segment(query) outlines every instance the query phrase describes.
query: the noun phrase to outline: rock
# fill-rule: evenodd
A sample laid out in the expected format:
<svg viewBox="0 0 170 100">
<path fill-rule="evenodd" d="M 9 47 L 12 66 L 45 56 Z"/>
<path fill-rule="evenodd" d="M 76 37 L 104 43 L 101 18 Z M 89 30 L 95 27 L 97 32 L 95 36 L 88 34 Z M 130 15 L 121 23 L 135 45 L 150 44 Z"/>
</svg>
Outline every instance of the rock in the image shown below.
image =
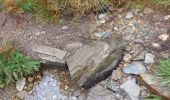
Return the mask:
<svg viewBox="0 0 170 100">
<path fill-rule="evenodd" d="M 152 47 L 156 48 L 160 48 L 160 44 L 158 43 L 152 43 Z"/>
<path fill-rule="evenodd" d="M 99 19 L 105 19 L 106 18 L 106 14 L 99 14 L 98 18 L 99 16 Z"/>
<path fill-rule="evenodd" d="M 119 68 L 115 70 L 113 70 L 112 74 L 111 79 L 116 81 L 117 80 L 123 79 L 122 78 L 122 73 L 120 69 Z"/>
<path fill-rule="evenodd" d="M 133 13 L 131 12 L 127 12 L 125 16 L 126 19 L 130 19 L 133 18 Z"/>
<path fill-rule="evenodd" d="M 78 42 L 76 42 L 69 44 L 66 45 L 66 50 L 74 50 L 78 49 L 84 45 L 82 43 L 77 41 Z"/>
<path fill-rule="evenodd" d="M 63 26 L 62 29 L 64 30 L 68 30 L 70 28 L 67 26 Z"/>
<path fill-rule="evenodd" d="M 106 20 L 105 19 L 101 19 L 99 22 L 102 24 L 106 23 Z"/>
<path fill-rule="evenodd" d="M 151 8 L 144 8 L 144 9 L 143 13 L 147 15 L 148 14 L 150 14 L 154 12 Z"/>
<path fill-rule="evenodd" d="M 169 35 L 167 34 L 161 34 L 163 35 L 159 35 L 159 39 L 163 40 L 161 41 L 166 41 L 169 37 Z"/>
<path fill-rule="evenodd" d="M 146 73 L 146 69 L 144 65 L 140 62 L 132 62 L 134 63 L 130 64 L 127 66 L 123 68 L 123 72 L 127 74 L 137 74 Z"/>
<path fill-rule="evenodd" d="M 66 51 L 61 50 L 56 48 L 48 47 L 50 46 L 39 45 L 35 45 L 32 47 L 32 51 L 36 52 L 39 57 L 40 58 L 42 59 L 44 63 L 50 66 L 56 66 L 54 67 L 59 66 L 66 66 L 65 58 L 69 53 Z"/>
<path fill-rule="evenodd" d="M 99 32 L 94 34 L 96 38 L 97 37 L 99 39 L 104 39 L 109 37 L 113 34 L 109 31 L 104 31 L 106 32 Z"/>
<path fill-rule="evenodd" d="M 119 87 L 124 90 L 129 96 L 131 99 L 132 100 L 139 100 L 140 88 L 136 83 L 136 80 L 135 79 L 132 79 L 128 80 Z"/>
<path fill-rule="evenodd" d="M 134 58 L 133 57 L 133 61 L 135 61 L 144 60 L 145 56 L 145 52 L 142 52 L 139 54 Z"/>
<path fill-rule="evenodd" d="M 94 41 L 86 45 L 85 45 L 79 49 L 71 56 L 66 60 L 70 73 L 71 78 L 76 81 L 79 85 L 80 86 L 84 86 L 82 87 L 88 88 L 92 86 L 98 82 L 104 79 L 108 76 L 111 75 L 113 69 L 116 65 L 118 62 L 118 61 L 122 56 L 122 41 L 121 41 L 114 39 L 106 39 L 109 41 L 107 41 L 108 43 L 101 41 Z"/>
<path fill-rule="evenodd" d="M 170 15 L 165 15 L 167 16 L 164 16 L 165 21 L 166 20 L 170 19 Z"/>
<path fill-rule="evenodd" d="M 124 61 L 129 62 L 131 60 L 132 56 L 129 54 L 125 54 L 123 58 Z"/>
<path fill-rule="evenodd" d="M 27 93 L 26 91 L 21 91 L 16 94 L 15 95 L 21 99 L 24 100 L 25 97 Z"/>
<path fill-rule="evenodd" d="M 34 77 L 29 77 L 28 80 L 29 83 L 32 83 L 34 81 Z"/>
<path fill-rule="evenodd" d="M 145 55 L 145 59 L 144 63 L 149 64 L 153 64 L 154 62 L 154 55 L 150 53 L 146 53 Z"/>
<path fill-rule="evenodd" d="M 152 93 L 159 95 L 165 98 L 163 99 L 165 100 L 169 100 L 170 98 L 170 87 L 166 86 L 161 80 L 158 80 L 159 78 L 153 75 L 149 74 L 141 74 L 139 79 L 139 83 L 140 82 L 145 85 L 148 89 L 150 89 Z"/>
<path fill-rule="evenodd" d="M 16 86 L 17 91 L 22 91 L 26 83 L 26 78 L 23 77 L 23 78 L 17 81 Z"/>
<path fill-rule="evenodd" d="M 97 85 L 91 89 L 90 90 L 89 94 L 88 95 L 86 100 L 118 100 L 118 99 L 114 93 L 108 90 L 100 85 Z"/>
</svg>

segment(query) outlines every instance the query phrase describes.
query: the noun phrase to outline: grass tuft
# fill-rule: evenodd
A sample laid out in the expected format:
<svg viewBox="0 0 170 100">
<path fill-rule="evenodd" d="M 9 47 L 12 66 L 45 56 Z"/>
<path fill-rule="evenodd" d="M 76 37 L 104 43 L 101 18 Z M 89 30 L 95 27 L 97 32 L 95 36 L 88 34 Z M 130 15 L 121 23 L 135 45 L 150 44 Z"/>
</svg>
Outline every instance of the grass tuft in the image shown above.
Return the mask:
<svg viewBox="0 0 170 100">
<path fill-rule="evenodd" d="M 170 86 L 170 59 L 165 59 L 167 60 L 164 60 L 160 62 L 160 66 L 158 68 L 159 76 L 163 83 L 168 84 L 166 85 Z"/>
<path fill-rule="evenodd" d="M 32 72 L 38 71 L 40 64 L 39 62 L 34 60 L 31 58 L 26 56 L 19 52 L 21 51 L 17 50 L 13 43 L 10 41 L 6 41 L 2 44 L 4 45 L 0 48 L 0 88 L 6 87 L 8 85 L 12 82 L 14 82 L 21 78 L 21 77 L 26 76 L 32 74 L 34 73 Z"/>
</svg>

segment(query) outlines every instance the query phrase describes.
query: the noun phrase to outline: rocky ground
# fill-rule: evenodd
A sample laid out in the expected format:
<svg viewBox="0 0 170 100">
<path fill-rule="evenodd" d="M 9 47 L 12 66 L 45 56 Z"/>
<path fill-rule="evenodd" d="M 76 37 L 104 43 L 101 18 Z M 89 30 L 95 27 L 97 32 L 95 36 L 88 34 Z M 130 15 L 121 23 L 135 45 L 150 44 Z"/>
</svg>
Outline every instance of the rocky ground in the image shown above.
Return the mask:
<svg viewBox="0 0 170 100">
<path fill-rule="evenodd" d="M 159 12 L 147 7 L 142 11 L 132 9 L 121 14 L 116 12 L 101 14 L 96 17 L 92 14 L 81 20 L 81 23 L 75 23 L 64 21 L 64 24 L 57 26 L 53 24 L 47 24 L 37 23 L 32 19 L 33 15 L 24 15 L 24 17 L 20 17 L 3 13 L 0 13 L 0 38 L 10 38 L 16 41 L 18 45 L 22 49 L 24 53 L 40 60 L 45 63 L 42 73 L 37 73 L 34 77 L 24 78 L 21 81 L 16 83 L 16 91 L 15 86 L 5 90 L 1 90 L 0 95 L 1 95 L 0 99 L 5 100 L 12 99 L 16 100 L 20 99 L 31 100 L 94 100 L 142 100 L 154 93 L 162 96 L 166 99 L 170 99 L 170 89 L 160 82 L 155 80 L 156 70 L 155 72 L 155 67 L 160 60 L 167 58 L 169 58 L 170 50 L 170 13 Z M 80 88 L 81 85 L 84 88 Z"/>
</svg>

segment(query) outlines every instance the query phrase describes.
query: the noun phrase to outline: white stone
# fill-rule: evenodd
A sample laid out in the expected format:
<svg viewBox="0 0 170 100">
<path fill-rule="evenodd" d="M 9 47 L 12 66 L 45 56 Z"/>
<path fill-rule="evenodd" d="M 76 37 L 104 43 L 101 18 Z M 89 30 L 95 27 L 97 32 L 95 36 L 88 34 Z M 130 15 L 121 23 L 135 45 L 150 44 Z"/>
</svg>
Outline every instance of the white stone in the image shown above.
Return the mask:
<svg viewBox="0 0 170 100">
<path fill-rule="evenodd" d="M 106 20 L 105 19 L 101 19 L 99 22 L 102 24 L 106 23 Z"/>
<path fill-rule="evenodd" d="M 123 84 L 119 87 L 124 90 L 129 96 L 131 99 L 132 100 L 139 100 L 140 88 L 136 83 L 136 80 L 134 79 L 130 79 L 128 80 Z"/>
<path fill-rule="evenodd" d="M 149 64 L 153 64 L 154 62 L 154 55 L 150 53 L 146 53 L 145 55 L 145 59 L 144 63 Z"/>
<path fill-rule="evenodd" d="M 165 21 L 166 20 L 170 19 L 170 15 L 165 15 L 167 16 L 164 16 Z"/>
<path fill-rule="evenodd" d="M 159 48 L 160 46 L 160 44 L 158 43 L 152 43 L 152 46 L 155 48 Z"/>
<path fill-rule="evenodd" d="M 166 41 L 169 37 L 169 35 L 167 34 L 161 34 L 163 35 L 159 35 L 159 39 L 163 40 L 161 41 Z"/>
<path fill-rule="evenodd" d="M 126 19 L 130 19 L 133 18 L 133 13 L 131 12 L 127 12 L 125 16 Z"/>
<path fill-rule="evenodd" d="M 101 14 L 97 17 L 99 17 L 99 19 L 105 19 L 106 18 L 106 14 Z"/>
<path fill-rule="evenodd" d="M 22 79 L 18 80 L 16 84 L 16 88 L 18 91 L 22 91 L 26 83 L 26 78 L 23 77 Z"/>
<path fill-rule="evenodd" d="M 70 28 L 67 26 L 63 26 L 62 29 L 64 30 L 68 30 Z"/>
</svg>

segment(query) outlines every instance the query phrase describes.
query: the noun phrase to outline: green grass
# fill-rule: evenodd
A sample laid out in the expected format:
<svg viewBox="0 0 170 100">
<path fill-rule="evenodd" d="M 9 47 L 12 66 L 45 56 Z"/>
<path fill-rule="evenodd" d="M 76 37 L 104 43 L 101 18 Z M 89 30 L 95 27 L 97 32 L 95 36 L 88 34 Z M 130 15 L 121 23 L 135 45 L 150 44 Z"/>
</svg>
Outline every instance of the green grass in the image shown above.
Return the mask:
<svg viewBox="0 0 170 100">
<path fill-rule="evenodd" d="M 16 50 L 14 45 L 12 44 L 10 43 L 12 42 L 7 41 L 7 43 L 6 41 L 4 45 L 3 43 L 3 48 L 1 48 L 0 53 L 0 88 L 6 87 L 7 86 L 12 82 L 14 82 L 21 78 L 21 77 L 26 76 L 32 74 L 36 71 L 38 71 L 40 64 L 39 62 L 34 60 L 31 58 L 24 55 L 18 50 Z"/>
<path fill-rule="evenodd" d="M 159 79 L 163 81 L 162 82 L 168 85 L 169 87 L 170 85 L 170 59 L 165 59 L 167 60 L 164 60 L 160 62 L 160 66 L 158 68 L 159 75 Z"/>
<path fill-rule="evenodd" d="M 29 0 L 25 2 L 22 1 L 24 0 L 19 0 L 18 3 L 18 7 L 20 8 L 25 12 L 31 12 L 36 10 L 37 2 L 38 4 L 37 0 Z"/>
<path fill-rule="evenodd" d="M 150 95 L 150 96 L 144 99 L 145 100 L 162 100 L 161 97 L 154 95 Z"/>
</svg>

